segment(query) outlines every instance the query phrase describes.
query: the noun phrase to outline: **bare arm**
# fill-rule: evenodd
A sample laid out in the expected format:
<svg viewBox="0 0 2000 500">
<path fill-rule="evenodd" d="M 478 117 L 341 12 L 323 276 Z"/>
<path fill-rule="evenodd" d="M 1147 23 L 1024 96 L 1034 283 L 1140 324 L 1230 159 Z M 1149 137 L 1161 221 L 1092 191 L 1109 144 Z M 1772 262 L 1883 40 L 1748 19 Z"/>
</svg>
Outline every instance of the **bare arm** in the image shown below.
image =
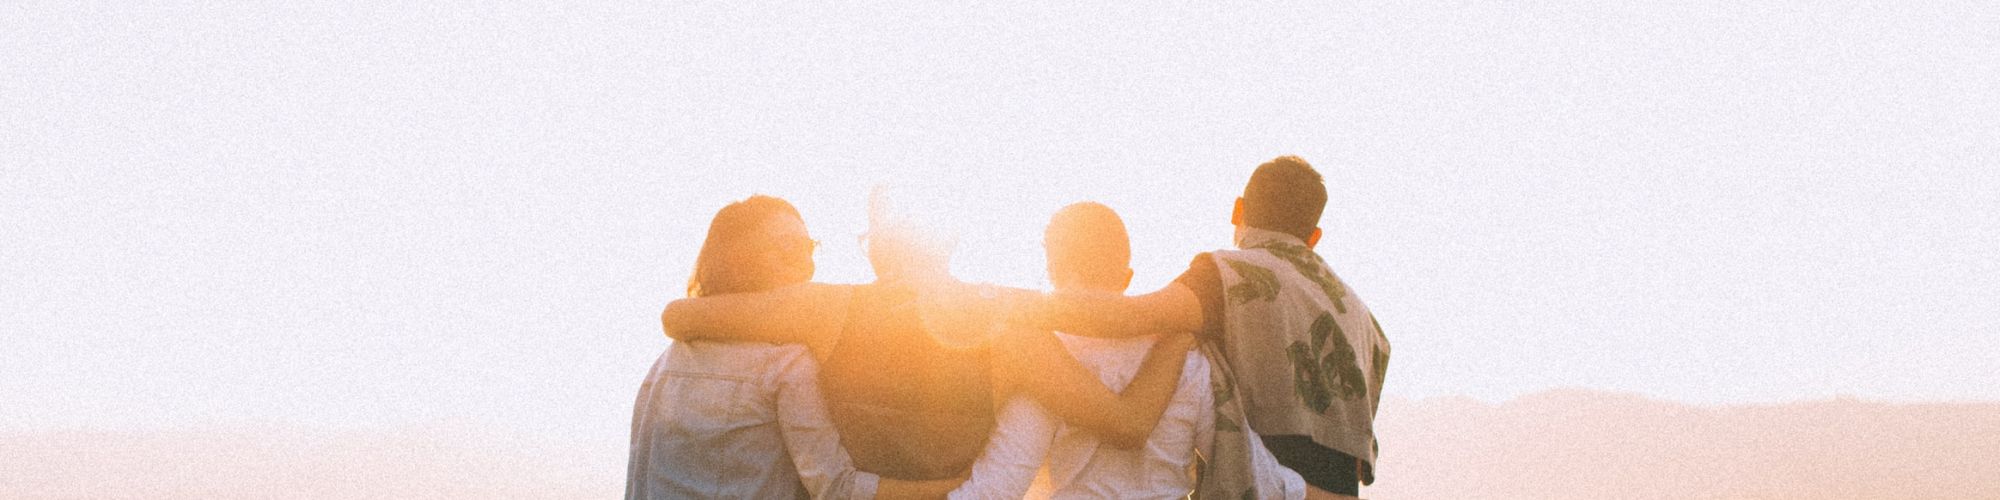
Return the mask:
<svg viewBox="0 0 2000 500">
<path fill-rule="evenodd" d="M 1093 291 L 1066 291 L 1052 294 L 1030 308 L 1026 315 L 1030 323 L 1040 327 L 1084 336 L 1118 338 L 1157 334 L 1194 333 L 1203 326 L 1201 303 L 1193 291 L 1175 281 L 1155 292 L 1133 296 Z"/>
<path fill-rule="evenodd" d="M 921 481 L 909 481 L 889 479 L 881 479 L 874 498 L 878 500 L 886 500 L 893 499 L 924 500 L 945 499 L 947 495 L 966 481 L 965 477 L 948 479 Z"/>
<path fill-rule="evenodd" d="M 847 286 L 812 283 L 803 283 L 764 292 L 733 294 L 675 300 L 663 310 L 661 320 L 666 335 L 676 340 L 733 340 L 805 345 L 819 356 L 823 356 L 845 320 L 845 306 L 849 290 Z"/>
<path fill-rule="evenodd" d="M 1122 393 L 1113 393 L 1074 358 L 1049 332 L 1020 332 L 1007 336 L 1000 348 L 996 370 L 1008 387 L 1032 398 L 1061 420 L 1093 432 L 1104 442 L 1118 448 L 1133 449 L 1144 444 L 1164 412 L 1174 393 L 1187 351 L 1195 341 L 1187 334 L 1165 334 L 1150 352 L 1132 382 Z"/>
</svg>

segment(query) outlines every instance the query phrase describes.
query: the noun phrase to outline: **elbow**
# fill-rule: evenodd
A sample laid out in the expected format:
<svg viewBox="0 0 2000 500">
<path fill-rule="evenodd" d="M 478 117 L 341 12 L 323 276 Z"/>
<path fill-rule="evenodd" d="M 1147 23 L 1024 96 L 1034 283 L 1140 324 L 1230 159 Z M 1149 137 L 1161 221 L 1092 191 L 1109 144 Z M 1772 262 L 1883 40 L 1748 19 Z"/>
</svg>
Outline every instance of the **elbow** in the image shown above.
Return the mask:
<svg viewBox="0 0 2000 500">
<path fill-rule="evenodd" d="M 664 334 L 669 338 L 677 341 L 692 340 L 690 333 L 685 329 L 676 327 L 681 323 L 676 319 L 677 313 L 676 303 L 669 303 L 663 310 L 661 314 L 661 321 Z"/>
<path fill-rule="evenodd" d="M 1152 315 L 1146 317 L 1150 320 L 1137 327 L 1147 330 L 1142 334 L 1159 334 L 1163 333 L 1180 334 L 1198 334 L 1202 326 L 1202 320 L 1197 316 L 1193 318 L 1174 315 Z"/>
<path fill-rule="evenodd" d="M 1121 433 L 1120 434 L 1106 437 L 1104 444 L 1108 445 L 1115 449 L 1130 451 L 1138 450 L 1145 444 L 1146 440 L 1144 435 Z"/>
<path fill-rule="evenodd" d="M 1152 429 L 1135 422 L 1131 422 L 1119 426 L 1111 432 L 1101 436 L 1103 442 L 1111 447 L 1122 450 L 1136 450 L 1144 446 L 1150 436 Z"/>
</svg>

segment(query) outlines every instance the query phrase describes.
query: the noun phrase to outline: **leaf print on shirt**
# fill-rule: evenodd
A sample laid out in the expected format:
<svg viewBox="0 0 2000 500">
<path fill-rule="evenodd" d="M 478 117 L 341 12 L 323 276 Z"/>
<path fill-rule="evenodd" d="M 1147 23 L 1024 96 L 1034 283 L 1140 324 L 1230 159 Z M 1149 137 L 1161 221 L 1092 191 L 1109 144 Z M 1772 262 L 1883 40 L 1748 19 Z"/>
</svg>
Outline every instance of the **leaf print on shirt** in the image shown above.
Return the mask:
<svg viewBox="0 0 2000 500">
<path fill-rule="evenodd" d="M 1323 373 L 1332 378 L 1327 383 L 1337 388 L 1340 398 L 1344 400 L 1353 400 L 1367 394 L 1367 380 L 1357 363 L 1357 354 L 1340 328 L 1331 315 L 1323 315 L 1321 320 L 1330 327 L 1331 351 L 1321 361 L 1323 368 Z M 1316 328 L 1321 321 L 1315 321 Z"/>
<path fill-rule="evenodd" d="M 1387 340 L 1374 316 L 1370 314 L 1371 323 L 1376 333 L 1375 344 L 1372 349 L 1372 361 L 1374 392 L 1378 398 L 1386 375 L 1386 370 L 1389 360 L 1389 354 L 1387 350 Z"/>
<path fill-rule="evenodd" d="M 1294 367 L 1294 379 L 1295 391 L 1305 405 L 1316 413 L 1324 413 L 1331 404 L 1332 397 L 1325 381 L 1320 364 L 1315 361 L 1310 347 L 1302 341 L 1294 341 L 1288 348 L 1288 354 Z"/>
<path fill-rule="evenodd" d="M 1343 400 L 1352 400 L 1368 394 L 1367 381 L 1356 361 L 1356 354 L 1331 313 L 1322 312 L 1309 329 L 1310 345 L 1303 341 L 1294 341 L 1286 350 L 1294 366 L 1295 390 L 1305 405 L 1318 413 L 1324 413 L 1336 397 Z M 1322 356 L 1316 354 L 1326 351 L 1329 346 L 1331 351 Z"/>
<path fill-rule="evenodd" d="M 1338 312 L 1344 314 L 1348 312 L 1343 300 L 1347 294 L 1343 285 L 1326 268 L 1323 262 L 1305 246 L 1276 242 L 1272 242 L 1255 248 L 1263 249 L 1292 265 L 1300 274 L 1319 287 Z"/>
<path fill-rule="evenodd" d="M 1230 286 L 1226 293 L 1232 303 L 1241 304 L 1257 300 L 1271 301 L 1275 299 L 1279 288 L 1275 273 L 1267 268 L 1241 261 L 1222 259 L 1241 279 L 1237 284 Z"/>
<path fill-rule="evenodd" d="M 1236 416 L 1232 412 L 1228 411 L 1229 407 L 1228 403 L 1233 400 L 1235 391 L 1233 382 L 1224 377 L 1218 377 L 1210 383 L 1213 396 L 1213 410 L 1215 414 L 1215 430 L 1219 432 L 1241 432 L 1242 428 L 1235 422 Z"/>
<path fill-rule="evenodd" d="M 1229 433 L 1234 432 L 1238 433 L 1242 432 L 1242 428 L 1230 418 L 1220 418 L 1223 416 L 1218 413 L 1218 418 L 1214 419 L 1215 423 L 1215 431 Z"/>
</svg>

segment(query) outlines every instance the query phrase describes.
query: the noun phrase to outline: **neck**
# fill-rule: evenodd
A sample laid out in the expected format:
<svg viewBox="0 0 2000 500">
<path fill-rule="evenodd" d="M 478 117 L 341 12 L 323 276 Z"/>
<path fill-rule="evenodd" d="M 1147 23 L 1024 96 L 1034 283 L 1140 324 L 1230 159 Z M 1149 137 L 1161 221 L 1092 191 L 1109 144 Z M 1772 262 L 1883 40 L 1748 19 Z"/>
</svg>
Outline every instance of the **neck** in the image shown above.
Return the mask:
<svg viewBox="0 0 2000 500">
<path fill-rule="evenodd" d="M 1282 232 L 1263 229 L 1237 224 L 1233 241 L 1237 248 L 1244 249 L 1255 247 L 1273 241 L 1282 241 L 1304 245 L 1304 241 L 1296 236 Z"/>
</svg>

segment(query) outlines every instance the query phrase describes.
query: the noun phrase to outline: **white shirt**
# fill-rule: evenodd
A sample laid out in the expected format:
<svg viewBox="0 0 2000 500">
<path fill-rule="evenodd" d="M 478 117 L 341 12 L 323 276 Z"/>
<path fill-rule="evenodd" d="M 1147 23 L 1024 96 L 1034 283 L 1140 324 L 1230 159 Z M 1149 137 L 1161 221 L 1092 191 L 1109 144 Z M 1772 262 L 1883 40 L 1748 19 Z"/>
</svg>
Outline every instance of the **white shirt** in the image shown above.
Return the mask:
<svg viewBox="0 0 2000 500">
<path fill-rule="evenodd" d="M 971 479 L 951 494 L 950 499 L 995 498 L 1177 498 L 1186 496 L 1194 487 L 1193 469 L 1198 451 L 1206 451 L 1213 443 L 1214 416 L 1209 361 L 1197 351 L 1188 352 L 1175 393 L 1154 430 L 1142 448 L 1125 450 L 1102 444 L 1092 432 L 1060 423 L 1034 402 L 1020 397 L 1013 398 L 1003 407 L 988 447 L 974 466 Z M 1130 384 L 1156 338 L 1100 339 L 1057 333 L 1057 337 L 1080 363 L 1113 391 L 1121 391 Z M 1281 491 L 1260 490 L 1274 494 L 1273 498 L 1303 499 L 1306 484 L 1296 473 L 1282 467 L 1258 439 L 1251 439 L 1253 467 L 1259 476 L 1268 476 L 1284 486 Z M 1046 464 L 1047 491 L 1035 481 L 1037 469 Z"/>
</svg>

